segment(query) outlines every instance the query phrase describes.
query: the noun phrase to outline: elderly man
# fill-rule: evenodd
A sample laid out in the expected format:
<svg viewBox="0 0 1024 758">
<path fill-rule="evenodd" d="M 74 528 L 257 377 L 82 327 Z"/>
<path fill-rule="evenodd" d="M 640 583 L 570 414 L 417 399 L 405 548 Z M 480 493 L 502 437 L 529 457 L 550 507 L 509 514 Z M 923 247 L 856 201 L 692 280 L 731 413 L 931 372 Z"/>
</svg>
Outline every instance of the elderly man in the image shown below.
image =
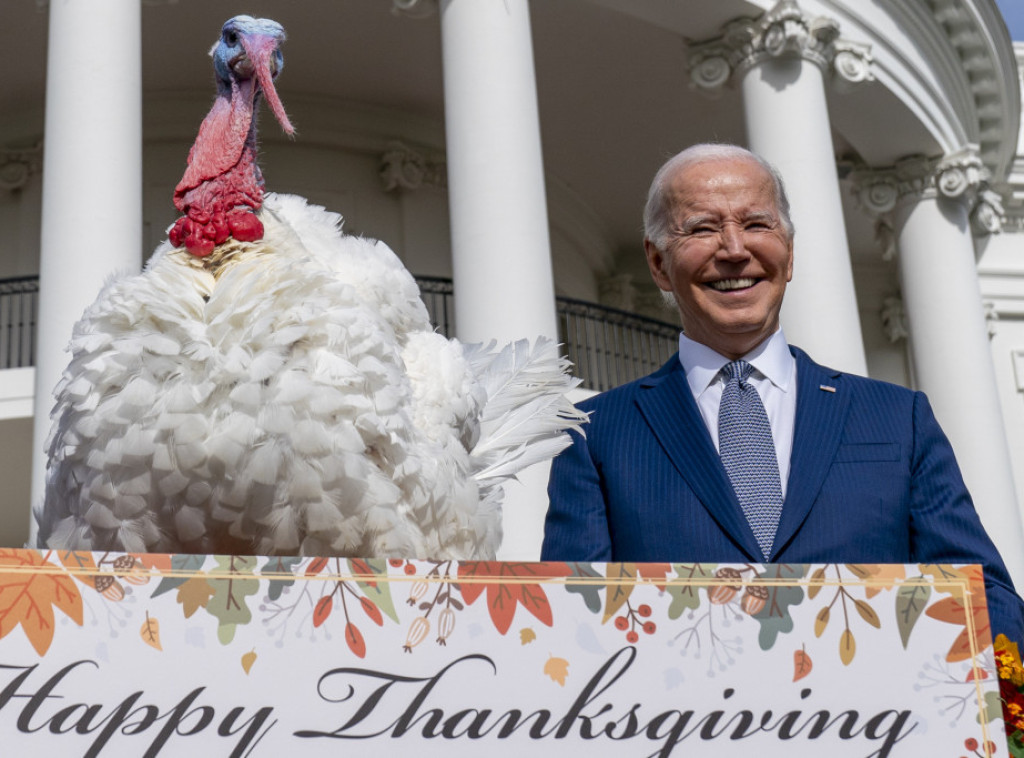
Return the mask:
<svg viewBox="0 0 1024 758">
<path fill-rule="evenodd" d="M 979 521 L 948 442 L 922 393 L 825 368 L 788 344 L 779 326 L 779 310 L 793 271 L 793 231 L 782 181 L 775 170 L 754 153 L 732 145 L 697 145 L 671 158 L 654 177 L 645 212 L 645 251 L 654 282 L 675 299 L 683 322 L 679 354 L 654 374 L 583 402 L 580 407 L 592 413 L 584 434 L 553 462 L 543 560 L 632 561 L 931 563 L 983 563 L 992 627 L 1018 640 L 1024 639 L 1024 608 L 998 554 Z"/>
</svg>

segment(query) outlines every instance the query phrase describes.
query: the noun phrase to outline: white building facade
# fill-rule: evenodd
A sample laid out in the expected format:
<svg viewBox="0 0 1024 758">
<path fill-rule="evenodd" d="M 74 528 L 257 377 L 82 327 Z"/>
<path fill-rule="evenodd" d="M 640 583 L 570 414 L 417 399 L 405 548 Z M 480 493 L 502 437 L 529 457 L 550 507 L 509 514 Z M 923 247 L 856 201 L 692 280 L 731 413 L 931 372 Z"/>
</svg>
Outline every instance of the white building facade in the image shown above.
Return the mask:
<svg viewBox="0 0 1024 758">
<path fill-rule="evenodd" d="M 295 142 L 282 139 L 271 119 L 264 119 L 262 163 L 269 190 L 299 193 L 345 215 L 347 230 L 384 239 L 416 275 L 453 280 L 454 333 L 469 342 L 549 335 L 573 342 L 555 304 L 568 298 L 671 321 L 645 271 L 639 218 L 649 180 L 666 157 L 697 141 L 728 141 L 747 145 L 777 165 L 787 182 L 796 227 L 795 274 L 782 314 L 787 337 L 824 364 L 925 390 L 952 442 L 982 518 L 1019 583 L 1024 584 L 1024 150 L 1020 113 L 1023 47 L 1014 48 L 993 0 L 727 0 L 700 4 L 675 0 L 367 0 L 279 5 L 268 1 L 212 5 L 196 0 L 68 0 L 10 9 L 0 43 L 23 64 L 0 84 L 0 360 L 1 544 L 20 545 L 29 536 L 29 505 L 41 495 L 50 394 L 68 357 L 63 353 L 72 325 L 109 275 L 139 269 L 176 215 L 170 197 L 213 91 L 207 50 L 227 16 L 243 12 L 274 17 L 289 33 L 279 91 L 299 130 Z M 542 470 L 528 473 L 509 501 L 504 558 L 536 558 L 545 503 Z M 38 277 L 38 301 L 19 294 Z"/>
</svg>

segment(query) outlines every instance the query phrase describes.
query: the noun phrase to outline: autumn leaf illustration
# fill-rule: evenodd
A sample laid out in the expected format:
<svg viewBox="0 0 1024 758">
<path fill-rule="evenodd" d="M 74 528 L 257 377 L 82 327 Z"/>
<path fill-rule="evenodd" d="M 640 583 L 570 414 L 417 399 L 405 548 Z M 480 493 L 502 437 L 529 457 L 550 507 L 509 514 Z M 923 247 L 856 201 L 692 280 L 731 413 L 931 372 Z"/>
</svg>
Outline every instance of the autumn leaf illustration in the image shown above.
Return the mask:
<svg viewBox="0 0 1024 758">
<path fill-rule="evenodd" d="M 364 638 L 356 625 L 350 622 L 345 626 L 345 639 L 351 651 L 360 658 L 364 658 L 366 654 L 366 646 Z"/>
<path fill-rule="evenodd" d="M 241 664 L 244 672 L 248 675 L 257 659 L 257 655 L 254 649 L 242 655 L 241 660 Z"/>
<path fill-rule="evenodd" d="M 665 590 L 665 578 L 671 572 L 672 568 L 669 563 L 638 563 L 636 566 L 637 575 L 646 580 L 653 580 L 656 587 L 660 590 Z"/>
<path fill-rule="evenodd" d="M 560 686 L 564 686 L 568 675 L 568 671 L 569 663 L 566 659 L 552 656 L 550 656 L 543 668 L 543 673 L 550 677 L 553 681 L 557 682 Z"/>
<path fill-rule="evenodd" d="M 205 561 L 205 556 L 196 554 L 181 554 L 170 556 L 171 571 L 179 575 L 163 577 L 158 585 L 152 592 L 150 597 L 155 598 L 167 592 L 174 590 L 189 581 L 193 572 L 200 572 Z"/>
<path fill-rule="evenodd" d="M 570 577 L 565 586 L 567 592 L 581 595 L 588 610 L 593 613 L 599 613 L 602 605 L 601 590 L 605 589 L 605 584 L 593 581 L 603 576 L 587 562 L 573 562 L 567 564 L 571 571 Z M 572 581 L 577 578 L 585 579 L 583 581 Z"/>
<path fill-rule="evenodd" d="M 260 582 L 252 573 L 256 565 L 256 558 L 249 556 L 216 556 L 217 566 L 210 570 L 207 580 L 215 591 L 206 606 L 206 611 L 218 619 L 218 639 L 223 644 L 229 644 L 233 639 L 237 625 L 250 623 L 252 615 L 245 598 L 258 593 Z"/>
<path fill-rule="evenodd" d="M 839 646 L 840 659 L 844 665 L 849 665 L 852 661 L 856 652 L 856 645 L 854 636 L 852 631 L 847 628 L 841 636 Z"/>
<path fill-rule="evenodd" d="M 183 606 L 185 618 L 189 618 L 200 608 L 206 608 L 215 591 L 204 574 L 196 574 L 190 578 L 178 588 L 176 601 Z"/>
<path fill-rule="evenodd" d="M 906 570 L 904 564 L 885 564 L 877 566 L 877 571 L 871 577 L 873 583 L 865 588 L 866 597 L 870 599 L 876 595 L 884 589 L 890 590 L 895 586 L 897 582 L 902 582 L 906 577 Z"/>
<path fill-rule="evenodd" d="M 76 580 L 90 587 L 94 587 L 95 575 L 99 573 L 99 568 L 90 552 L 74 551 L 57 551 L 56 555 L 60 562 Z"/>
<path fill-rule="evenodd" d="M 333 609 L 333 595 L 325 595 L 319 599 L 315 606 L 313 614 L 313 626 L 318 627 L 322 625 L 330 615 Z"/>
<path fill-rule="evenodd" d="M 606 566 L 608 585 L 602 623 L 605 623 L 615 615 L 628 599 L 636 585 L 634 581 L 637 575 L 637 565 L 630 563 L 611 563 Z"/>
<path fill-rule="evenodd" d="M 162 651 L 159 630 L 159 620 L 150 617 L 147 610 L 145 619 L 140 630 L 140 636 L 144 642 L 159 651 Z"/>
<path fill-rule="evenodd" d="M 971 604 L 970 615 L 974 633 L 973 638 L 973 653 L 966 600 L 964 597 L 955 595 L 938 601 L 925 610 L 925 614 L 942 622 L 963 626 L 947 653 L 946 660 L 951 663 L 971 659 L 974 655 L 992 644 L 992 640 L 984 591 L 984 582 L 981 567 L 976 565 L 966 566 L 959 574 L 968 579 Z"/>
<path fill-rule="evenodd" d="M 794 672 L 793 683 L 807 676 L 811 672 L 813 665 L 811 658 L 803 648 L 794 652 Z"/>
<path fill-rule="evenodd" d="M 549 577 L 567 576 L 572 572 L 565 563 L 471 562 L 460 562 L 458 569 L 462 595 L 467 604 L 473 604 L 486 589 L 488 611 L 495 627 L 503 636 L 511 626 L 517 606 L 521 606 L 547 626 L 553 626 L 552 611 L 546 594 L 539 580 Z M 490 578 L 498 580 L 502 583 L 482 581 Z"/>
<path fill-rule="evenodd" d="M 167 573 L 172 570 L 172 556 L 167 554 L 140 554 L 136 557 L 143 567 L 163 573 Z"/>
<path fill-rule="evenodd" d="M 690 564 L 676 564 L 674 568 L 678 577 L 687 581 L 669 584 L 666 590 L 672 599 L 668 611 L 668 617 L 673 620 L 679 618 L 684 611 L 698 608 L 700 604 L 699 589 L 704 585 L 698 580 L 713 576 L 718 564 L 713 563 L 694 563 Z"/>
<path fill-rule="evenodd" d="M 19 625 L 39 656 L 45 655 L 51 644 L 54 634 L 54 605 L 80 626 L 83 624 L 83 604 L 81 595 L 73 579 L 66 574 L 49 571 L 30 572 L 34 568 L 53 567 L 38 553 L 26 550 L 0 549 L 0 638 L 4 637 Z M 18 572 L 4 572 L 3 567 L 17 568 Z"/>
<path fill-rule="evenodd" d="M 387 562 L 382 559 L 351 559 L 349 563 L 350 570 L 356 578 L 356 584 L 363 592 L 367 600 L 378 610 L 396 622 L 400 621 L 391 595 L 390 583 L 386 581 L 377 581 L 371 577 L 378 577 L 382 580 L 386 579 L 388 573 Z M 374 613 L 364 605 L 364 610 L 373 617 Z M 382 625 L 384 620 L 377 621 L 374 617 L 375 624 Z"/>
<path fill-rule="evenodd" d="M 536 633 L 531 627 L 525 627 L 520 630 L 520 640 L 522 645 L 526 645 L 536 640 Z"/>
<path fill-rule="evenodd" d="M 311 559 L 304 572 L 305 576 L 311 576 L 319 574 L 327 567 L 329 561 L 329 557 L 317 557 L 312 559 Z"/>
</svg>

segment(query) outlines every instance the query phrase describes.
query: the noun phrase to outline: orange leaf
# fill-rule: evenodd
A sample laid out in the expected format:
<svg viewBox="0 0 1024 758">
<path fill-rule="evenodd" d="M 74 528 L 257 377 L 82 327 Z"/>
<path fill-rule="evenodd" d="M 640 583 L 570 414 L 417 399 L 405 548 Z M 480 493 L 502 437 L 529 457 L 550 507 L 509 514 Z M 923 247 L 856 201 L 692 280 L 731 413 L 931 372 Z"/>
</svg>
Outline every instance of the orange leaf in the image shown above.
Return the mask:
<svg viewBox="0 0 1024 758">
<path fill-rule="evenodd" d="M 308 565 L 305 571 L 305 575 L 309 576 L 321 573 L 326 567 L 329 561 L 329 557 L 319 557 L 311 560 Z"/>
<path fill-rule="evenodd" d="M 941 600 L 926 608 L 925 613 L 935 619 L 964 627 L 953 642 L 946 656 L 947 662 L 957 662 L 971 659 L 972 641 L 968 631 L 968 616 L 965 598 L 953 596 Z M 965 567 L 955 574 L 960 578 L 967 578 L 971 602 L 971 620 L 974 631 L 973 649 L 979 652 L 992 644 L 991 631 L 987 609 L 987 602 L 984 595 L 984 580 L 981 568 L 978 564 Z"/>
<path fill-rule="evenodd" d="M 354 654 L 361 658 L 365 657 L 366 651 L 366 646 L 363 637 L 357 627 L 350 622 L 346 624 L 345 633 L 345 638 L 348 645 Z"/>
<path fill-rule="evenodd" d="M 517 606 L 521 605 L 541 622 L 548 626 L 553 624 L 551 608 L 544 590 L 539 582 L 522 581 L 526 579 L 538 579 L 555 576 L 567 576 L 572 572 L 567 564 L 559 563 L 465 562 L 459 564 L 458 571 L 463 599 L 471 605 L 486 588 L 488 610 L 495 627 L 501 634 L 505 634 L 511 626 Z M 473 582 L 464 580 L 479 577 L 493 578 L 501 582 Z"/>
<path fill-rule="evenodd" d="M 794 674 L 793 681 L 795 682 L 805 677 L 811 672 L 813 665 L 811 658 L 803 649 L 794 652 Z"/>
<path fill-rule="evenodd" d="M 140 635 L 144 642 L 157 650 L 162 651 L 159 632 L 159 623 L 157 619 L 151 618 L 147 611 L 145 620 L 140 630 Z"/>
<path fill-rule="evenodd" d="M 172 556 L 169 554 L 139 554 L 137 557 L 143 566 L 149 569 L 166 573 L 172 571 Z"/>
<path fill-rule="evenodd" d="M 319 599 L 315 607 L 313 615 L 313 623 L 314 627 L 318 627 L 323 624 L 330 615 L 333 608 L 333 595 L 325 595 Z"/>
<path fill-rule="evenodd" d="M 536 634 L 532 628 L 528 627 L 525 627 L 520 630 L 520 641 L 523 646 L 532 642 L 536 639 Z"/>
<path fill-rule="evenodd" d="M 663 590 L 665 586 L 664 579 L 672 571 L 670 563 L 636 563 L 637 575 L 645 579 L 652 580 L 660 580 L 655 582 L 655 586 Z"/>
<path fill-rule="evenodd" d="M 42 571 L 30 573 L 23 569 L 53 567 L 34 551 L 24 550 L 2 549 L 0 553 L 0 639 L 20 625 L 38 655 L 44 655 L 52 643 L 54 632 L 54 605 L 80 626 L 83 622 L 83 606 L 81 596 L 75 583 L 68 575 Z M 2 566 L 22 569 L 17 573 L 3 573 Z"/>
<path fill-rule="evenodd" d="M 563 686 L 568 675 L 569 662 L 565 659 L 551 656 L 544 665 L 543 672 L 556 682 Z"/>
<path fill-rule="evenodd" d="M 89 571 L 98 571 L 98 567 L 91 553 L 78 551 L 57 551 L 57 557 L 61 564 L 67 568 L 72 576 L 79 581 L 91 587 L 94 586 L 93 581 L 93 576 Z"/>
<path fill-rule="evenodd" d="M 381 612 L 375 604 L 366 597 L 360 597 L 360 604 L 363 610 L 372 621 L 379 626 L 383 626 L 383 617 Z"/>
</svg>

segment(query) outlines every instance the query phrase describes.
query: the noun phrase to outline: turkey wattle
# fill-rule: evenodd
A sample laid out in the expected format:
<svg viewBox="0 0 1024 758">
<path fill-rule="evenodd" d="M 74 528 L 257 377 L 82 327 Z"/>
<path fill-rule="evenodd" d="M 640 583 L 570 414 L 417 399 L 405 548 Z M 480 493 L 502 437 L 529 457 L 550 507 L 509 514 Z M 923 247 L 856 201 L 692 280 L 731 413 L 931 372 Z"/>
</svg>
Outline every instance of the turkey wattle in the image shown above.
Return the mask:
<svg viewBox="0 0 1024 758">
<path fill-rule="evenodd" d="M 342 218 L 295 196 L 265 194 L 256 159 L 256 110 L 262 95 L 287 133 L 292 129 L 272 83 L 282 66 L 283 29 L 273 21 L 240 16 L 227 21 L 212 52 L 219 94 L 202 126 L 173 200 L 183 214 L 140 275 L 111 279 L 75 327 L 70 346 L 72 358 L 56 391 L 44 505 L 38 510 L 38 546 L 119 551 L 492 558 L 501 540 L 501 484 L 529 464 L 552 457 L 569 443 L 564 431 L 584 419 L 564 396 L 576 384 L 552 341 L 519 342 L 500 351 L 446 339 L 433 331 L 414 280 L 384 243 L 341 234 Z"/>
</svg>

